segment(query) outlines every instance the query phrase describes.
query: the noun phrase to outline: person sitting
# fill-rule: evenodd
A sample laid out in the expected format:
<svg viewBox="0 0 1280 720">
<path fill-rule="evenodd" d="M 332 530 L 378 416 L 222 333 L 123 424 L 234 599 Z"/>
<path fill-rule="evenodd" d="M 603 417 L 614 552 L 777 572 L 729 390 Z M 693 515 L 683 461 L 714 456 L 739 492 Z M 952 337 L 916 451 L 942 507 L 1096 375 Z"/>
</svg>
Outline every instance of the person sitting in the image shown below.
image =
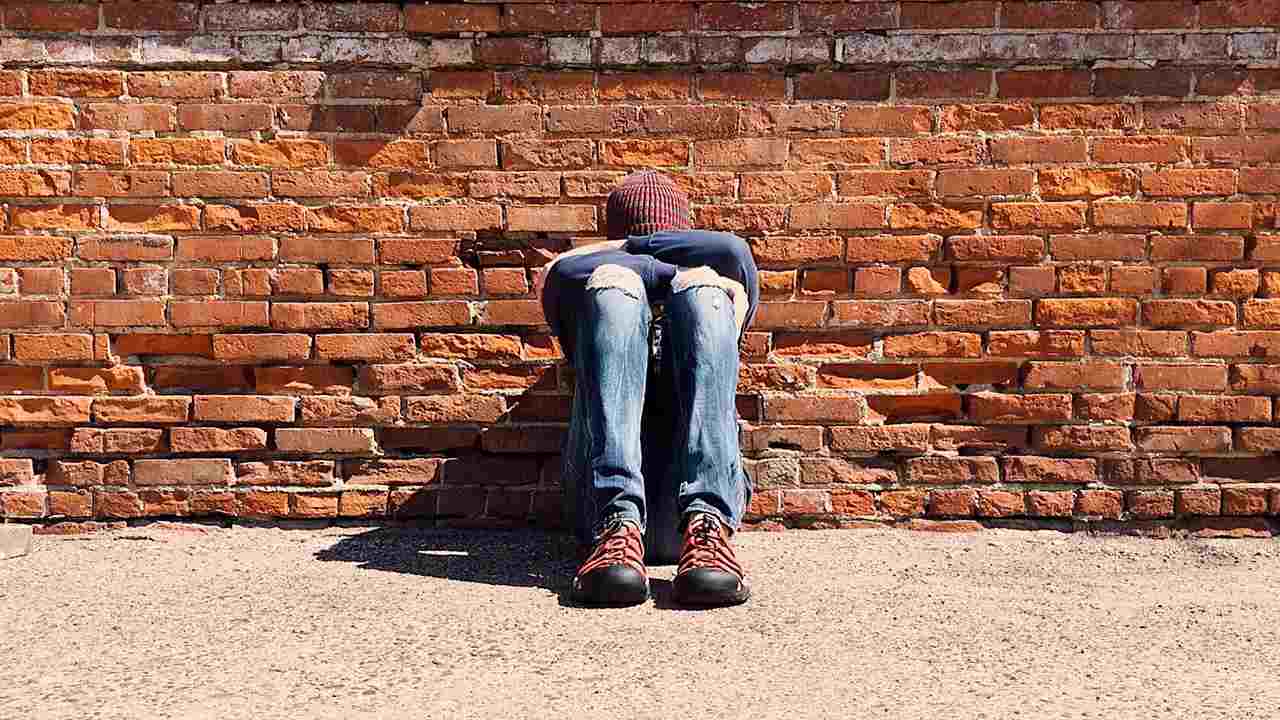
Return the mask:
<svg viewBox="0 0 1280 720">
<path fill-rule="evenodd" d="M 574 506 L 578 541 L 592 548 L 573 579 L 572 599 L 587 605 L 632 605 L 649 599 L 645 544 L 650 543 L 649 560 L 670 562 L 678 550 L 679 567 L 673 582 L 673 597 L 680 604 L 710 606 L 742 603 L 751 591 L 731 543 L 753 491 L 742 465 L 735 403 L 739 364 L 738 343 L 760 299 L 756 265 L 746 242 L 734 234 L 692 229 L 689 199 L 666 175 L 648 169 L 628 175 L 608 196 L 606 206 L 607 240 L 559 254 L 547 268 L 542 300 L 545 317 L 576 373 L 573 411 L 563 456 L 566 493 Z"/>
</svg>

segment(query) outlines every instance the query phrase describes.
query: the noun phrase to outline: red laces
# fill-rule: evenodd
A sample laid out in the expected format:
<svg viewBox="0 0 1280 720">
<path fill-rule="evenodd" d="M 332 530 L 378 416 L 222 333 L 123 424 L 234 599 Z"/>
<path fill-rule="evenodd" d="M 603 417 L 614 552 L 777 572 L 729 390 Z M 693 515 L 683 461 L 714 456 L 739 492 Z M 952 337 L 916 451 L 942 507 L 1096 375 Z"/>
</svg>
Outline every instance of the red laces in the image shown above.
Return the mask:
<svg viewBox="0 0 1280 720">
<path fill-rule="evenodd" d="M 594 570 L 613 565 L 626 565 L 645 573 L 643 541 L 639 528 L 630 522 L 618 521 L 609 526 L 598 539 L 591 553 L 578 570 L 577 576 L 581 577 Z"/>
<path fill-rule="evenodd" d="M 735 555 L 725 530 L 719 520 L 712 515 L 700 512 L 691 518 L 686 529 L 678 574 L 696 568 L 709 568 L 732 573 L 740 579 L 744 577 L 744 572 Z"/>
</svg>

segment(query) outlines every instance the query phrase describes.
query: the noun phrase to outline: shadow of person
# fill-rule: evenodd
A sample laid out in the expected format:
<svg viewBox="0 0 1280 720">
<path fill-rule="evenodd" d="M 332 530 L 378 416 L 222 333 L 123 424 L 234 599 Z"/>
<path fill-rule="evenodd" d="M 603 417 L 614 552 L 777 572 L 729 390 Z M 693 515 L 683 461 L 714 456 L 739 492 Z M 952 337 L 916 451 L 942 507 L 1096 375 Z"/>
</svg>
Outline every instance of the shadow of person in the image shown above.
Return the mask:
<svg viewBox="0 0 1280 720">
<path fill-rule="evenodd" d="M 491 585 L 542 588 L 556 594 L 561 607 L 588 607 L 571 600 L 571 584 L 580 560 L 576 543 L 570 534 L 520 529 L 508 530 L 450 529 L 379 527 L 354 535 L 344 536 L 331 546 L 317 551 L 314 556 L 319 561 L 355 563 L 362 569 L 410 574 Z M 649 576 L 651 602 L 657 609 L 688 610 L 673 601 L 671 580 Z"/>
<path fill-rule="evenodd" d="M 577 567 L 576 544 L 570 535 L 529 530 L 436 529 L 383 527 L 344 537 L 332 545 L 315 553 L 316 560 L 355 563 L 363 569 L 427 576 L 466 582 L 516 587 L 538 587 L 556 593 L 564 606 L 575 606 L 570 597 L 571 582 Z"/>
</svg>

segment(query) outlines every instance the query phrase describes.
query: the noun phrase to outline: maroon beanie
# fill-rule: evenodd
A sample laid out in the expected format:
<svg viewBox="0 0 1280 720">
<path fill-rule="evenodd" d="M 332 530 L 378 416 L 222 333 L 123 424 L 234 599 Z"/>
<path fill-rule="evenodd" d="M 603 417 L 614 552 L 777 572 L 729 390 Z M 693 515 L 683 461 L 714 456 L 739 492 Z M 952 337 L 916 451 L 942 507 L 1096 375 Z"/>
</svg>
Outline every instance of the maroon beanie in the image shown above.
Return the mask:
<svg viewBox="0 0 1280 720">
<path fill-rule="evenodd" d="M 627 176 L 618 187 L 611 191 L 607 199 L 606 217 L 607 231 L 609 239 L 620 239 L 634 235 L 645 235 L 662 230 L 692 229 L 689 199 L 668 177 L 654 170 L 643 170 Z"/>
</svg>

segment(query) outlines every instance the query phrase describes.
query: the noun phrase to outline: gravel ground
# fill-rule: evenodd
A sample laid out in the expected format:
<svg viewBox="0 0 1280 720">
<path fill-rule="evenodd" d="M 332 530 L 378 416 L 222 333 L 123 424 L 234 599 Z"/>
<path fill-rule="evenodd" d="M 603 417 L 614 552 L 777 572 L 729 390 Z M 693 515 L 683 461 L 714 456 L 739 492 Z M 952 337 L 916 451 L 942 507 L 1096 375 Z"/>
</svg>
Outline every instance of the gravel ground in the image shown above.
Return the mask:
<svg viewBox="0 0 1280 720">
<path fill-rule="evenodd" d="M 706 717 L 799 718 L 1273 718 L 1280 715 L 1280 646 L 1274 631 L 1280 618 L 1280 543 L 1263 540 L 1151 540 L 1018 531 L 949 535 L 883 530 L 743 534 L 737 544 L 754 580 L 755 597 L 745 607 L 691 612 L 670 606 L 671 567 L 654 568 L 655 601 L 633 609 L 593 610 L 572 607 L 565 599 L 574 548 L 565 537 L 536 533 L 345 528 L 314 530 L 251 528 L 195 530 L 152 525 L 77 538 L 38 538 L 33 555 L 0 563 L 0 718 L 389 718 Z"/>
</svg>

